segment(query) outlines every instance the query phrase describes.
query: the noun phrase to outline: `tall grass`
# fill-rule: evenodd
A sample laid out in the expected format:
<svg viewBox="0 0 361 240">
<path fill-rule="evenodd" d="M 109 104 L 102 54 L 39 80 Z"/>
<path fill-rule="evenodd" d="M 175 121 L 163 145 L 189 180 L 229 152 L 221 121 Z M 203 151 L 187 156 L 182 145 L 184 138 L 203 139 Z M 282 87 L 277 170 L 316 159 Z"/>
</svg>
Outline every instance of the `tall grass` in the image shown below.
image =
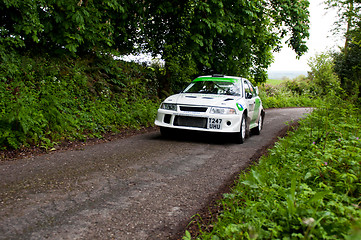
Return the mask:
<svg viewBox="0 0 361 240">
<path fill-rule="evenodd" d="M 231 192 L 225 195 L 221 202 L 223 210 L 213 228 L 201 233 L 197 239 L 342 239 L 361 239 L 361 111 L 352 104 L 341 100 L 335 96 L 326 98 L 306 119 L 301 121 L 297 131 L 282 139 L 270 150 L 268 155 L 261 158 L 258 164 L 252 167 L 240 176 L 238 182 Z M 184 239 L 191 239 L 191 234 L 187 233 Z"/>
</svg>

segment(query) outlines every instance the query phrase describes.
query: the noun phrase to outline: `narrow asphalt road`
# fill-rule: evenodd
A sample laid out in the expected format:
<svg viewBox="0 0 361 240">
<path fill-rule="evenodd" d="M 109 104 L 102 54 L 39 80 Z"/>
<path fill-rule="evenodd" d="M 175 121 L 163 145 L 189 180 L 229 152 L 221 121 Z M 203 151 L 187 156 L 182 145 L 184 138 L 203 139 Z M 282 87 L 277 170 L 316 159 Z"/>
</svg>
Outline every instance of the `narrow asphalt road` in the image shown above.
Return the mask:
<svg viewBox="0 0 361 240">
<path fill-rule="evenodd" d="M 218 193 L 241 171 L 249 165 L 253 158 L 268 146 L 274 142 L 280 132 L 287 128 L 286 122 L 293 122 L 311 111 L 306 108 L 293 108 L 289 109 L 267 109 L 263 132 L 259 135 L 250 136 L 243 145 L 235 144 L 219 135 L 195 136 L 186 136 L 169 139 L 163 139 L 158 131 L 95 145 L 76 150 L 59 152 L 11 161 L 0 162 L 0 239 L 173 239 L 200 209 L 207 207 L 208 200 Z"/>
</svg>

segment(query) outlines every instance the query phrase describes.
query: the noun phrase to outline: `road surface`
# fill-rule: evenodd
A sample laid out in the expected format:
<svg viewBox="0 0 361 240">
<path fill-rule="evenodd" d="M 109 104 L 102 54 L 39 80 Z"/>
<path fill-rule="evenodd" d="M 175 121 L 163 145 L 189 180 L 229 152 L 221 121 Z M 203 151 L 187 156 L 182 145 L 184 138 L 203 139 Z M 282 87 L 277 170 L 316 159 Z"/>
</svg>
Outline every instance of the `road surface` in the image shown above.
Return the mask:
<svg viewBox="0 0 361 240">
<path fill-rule="evenodd" d="M 308 108 L 292 108 L 288 109 L 273 109 L 267 110 L 263 129 L 260 135 L 250 136 L 243 145 L 235 144 L 226 138 L 215 135 L 200 136 L 196 135 L 178 137 L 171 139 L 163 139 L 158 131 L 134 136 L 69 151 L 61 151 L 39 156 L 0 162 L 0 239 L 174 239 L 178 233 L 183 231 L 193 216 L 206 207 L 210 199 L 221 192 L 230 181 L 276 140 L 278 135 L 287 128 L 286 122 L 290 123 L 310 112 Z"/>
</svg>

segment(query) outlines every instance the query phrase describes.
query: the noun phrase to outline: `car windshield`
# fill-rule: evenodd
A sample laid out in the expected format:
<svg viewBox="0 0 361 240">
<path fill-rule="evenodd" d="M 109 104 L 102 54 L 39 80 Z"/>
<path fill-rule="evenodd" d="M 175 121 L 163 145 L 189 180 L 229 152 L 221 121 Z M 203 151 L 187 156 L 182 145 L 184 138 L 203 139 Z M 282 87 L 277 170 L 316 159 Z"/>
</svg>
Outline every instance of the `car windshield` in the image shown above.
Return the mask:
<svg viewBox="0 0 361 240">
<path fill-rule="evenodd" d="M 197 81 L 192 83 L 182 92 L 185 93 L 197 93 L 208 94 L 229 95 L 240 95 L 240 90 L 238 86 L 234 83 L 225 81 Z"/>
</svg>

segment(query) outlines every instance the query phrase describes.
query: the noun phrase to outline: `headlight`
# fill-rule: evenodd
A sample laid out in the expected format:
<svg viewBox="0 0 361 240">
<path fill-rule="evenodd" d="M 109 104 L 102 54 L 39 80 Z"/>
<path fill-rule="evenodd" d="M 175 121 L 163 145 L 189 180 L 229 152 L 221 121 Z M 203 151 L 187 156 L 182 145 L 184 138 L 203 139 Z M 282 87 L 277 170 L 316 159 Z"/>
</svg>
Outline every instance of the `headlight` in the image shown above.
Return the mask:
<svg viewBox="0 0 361 240">
<path fill-rule="evenodd" d="M 176 111 L 177 111 L 177 106 L 176 104 L 166 103 L 162 103 L 161 105 L 161 109 Z"/>
<path fill-rule="evenodd" d="M 235 109 L 231 108 L 224 108 L 216 107 L 212 107 L 210 111 L 211 114 L 236 114 L 236 113 Z"/>
</svg>

